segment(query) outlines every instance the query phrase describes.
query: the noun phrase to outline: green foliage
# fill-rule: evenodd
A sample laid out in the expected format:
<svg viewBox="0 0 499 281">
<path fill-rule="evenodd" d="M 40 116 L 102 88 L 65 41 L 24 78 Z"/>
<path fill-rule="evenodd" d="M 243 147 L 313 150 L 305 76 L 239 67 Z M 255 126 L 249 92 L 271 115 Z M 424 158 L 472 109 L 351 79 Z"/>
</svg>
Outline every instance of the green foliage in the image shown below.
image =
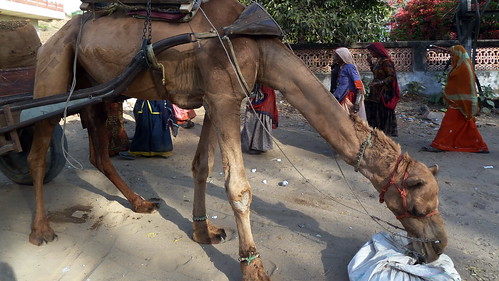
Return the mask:
<svg viewBox="0 0 499 281">
<path fill-rule="evenodd" d="M 478 99 L 479 103 L 481 106 L 481 112 L 485 113 L 489 113 L 491 112 L 490 108 L 494 108 L 495 106 L 494 100 L 499 98 L 497 96 L 493 91 L 492 87 L 488 86 L 483 86 L 482 88 L 482 92 L 478 95 Z"/>
<path fill-rule="evenodd" d="M 48 24 L 42 23 L 41 22 L 38 26 L 39 30 L 42 31 L 47 31 L 48 29 Z"/>
<path fill-rule="evenodd" d="M 443 98 L 443 93 L 445 86 L 447 82 L 447 72 L 443 71 L 435 75 L 434 76 L 437 82 L 439 82 L 441 86 L 441 92 L 433 95 L 429 95 L 427 99 L 429 103 L 437 105 L 445 105 L 445 101 Z"/>
<path fill-rule="evenodd" d="M 436 80 L 441 86 L 442 91 L 443 91 L 447 82 L 448 72 L 449 71 L 444 71 L 439 73 L 438 73 L 434 75 L 434 76 Z"/>
<path fill-rule="evenodd" d="M 423 94 L 426 89 L 426 88 L 423 84 L 416 81 L 412 81 L 407 84 L 405 89 L 403 92 L 403 94 L 414 94 L 419 95 Z"/>
<path fill-rule="evenodd" d="M 445 100 L 443 98 L 443 94 L 441 93 L 437 93 L 439 94 L 428 95 L 427 99 L 428 103 L 436 105 L 445 105 Z"/>
<path fill-rule="evenodd" d="M 354 42 L 384 41 L 389 36 L 386 27 L 393 12 L 393 9 L 383 1 L 371 0 L 327 0 L 323 1 L 313 0 L 263 0 L 258 2 L 264 6 L 272 17 L 278 22 L 286 34 L 286 40 L 290 43 L 335 43 L 347 46 Z M 245 0 L 240 1 L 245 4 L 249 4 L 253 1 Z"/>
</svg>

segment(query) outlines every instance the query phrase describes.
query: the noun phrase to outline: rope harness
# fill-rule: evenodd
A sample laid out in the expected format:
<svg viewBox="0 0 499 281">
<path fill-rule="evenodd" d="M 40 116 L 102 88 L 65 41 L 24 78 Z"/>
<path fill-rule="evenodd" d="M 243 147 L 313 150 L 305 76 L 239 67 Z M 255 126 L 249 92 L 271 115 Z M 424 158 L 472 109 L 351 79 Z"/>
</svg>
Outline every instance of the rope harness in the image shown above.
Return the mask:
<svg viewBox="0 0 499 281">
<path fill-rule="evenodd" d="M 414 215 L 410 213 L 407 209 L 407 201 L 406 182 L 409 175 L 408 168 L 409 168 L 409 164 L 406 166 L 403 177 L 402 182 L 402 186 L 399 186 L 395 178 L 397 173 L 397 170 L 404 156 L 401 154 L 398 159 L 389 182 L 384 186 L 379 195 L 379 202 L 382 203 L 385 201 L 384 196 L 388 189 L 392 186 L 396 188 L 400 195 L 402 199 L 403 207 L 406 212 L 402 214 L 395 217 L 399 220 L 406 218 L 420 218 L 429 217 L 439 213 L 437 209 L 425 215 Z"/>
<path fill-rule="evenodd" d="M 372 144 L 371 140 L 374 133 L 374 130 L 372 130 L 370 134 L 369 134 L 361 145 L 361 146 L 357 155 L 355 167 L 354 168 L 355 172 L 358 172 L 360 167 L 360 163 L 364 155 L 366 148 Z"/>
</svg>

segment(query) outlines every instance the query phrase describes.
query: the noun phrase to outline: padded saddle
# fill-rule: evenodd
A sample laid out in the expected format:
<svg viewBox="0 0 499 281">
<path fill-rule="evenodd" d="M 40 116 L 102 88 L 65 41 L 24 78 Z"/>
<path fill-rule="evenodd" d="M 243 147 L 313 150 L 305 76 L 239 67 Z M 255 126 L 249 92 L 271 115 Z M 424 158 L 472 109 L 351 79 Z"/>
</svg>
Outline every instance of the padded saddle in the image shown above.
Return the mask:
<svg viewBox="0 0 499 281">
<path fill-rule="evenodd" d="M 190 13 L 200 5 L 200 0 L 151 0 L 152 11 L 162 12 L 177 13 L 182 13 L 186 14 Z M 84 11 L 92 11 L 106 9 L 106 7 L 112 6 L 114 4 L 119 5 L 123 5 L 134 10 L 141 10 L 145 8 L 149 0 L 81 0 L 82 4 L 81 3 L 80 9 Z"/>
</svg>

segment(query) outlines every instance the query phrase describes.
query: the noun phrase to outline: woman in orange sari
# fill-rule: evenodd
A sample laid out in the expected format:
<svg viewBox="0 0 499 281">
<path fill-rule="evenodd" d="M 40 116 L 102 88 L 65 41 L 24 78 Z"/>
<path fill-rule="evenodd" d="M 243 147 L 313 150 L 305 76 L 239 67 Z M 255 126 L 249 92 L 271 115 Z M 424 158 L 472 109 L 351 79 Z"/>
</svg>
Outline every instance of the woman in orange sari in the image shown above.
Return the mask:
<svg viewBox="0 0 499 281">
<path fill-rule="evenodd" d="M 475 72 L 469 56 L 464 47 L 460 45 L 456 45 L 450 48 L 452 62 L 452 66 L 448 76 L 448 80 L 444 90 L 444 98 L 448 105 L 446 112 L 439 130 L 431 145 L 435 149 L 446 151 L 475 152 L 488 153 L 488 148 L 477 128 L 474 117 L 479 111 L 476 80 Z"/>
</svg>

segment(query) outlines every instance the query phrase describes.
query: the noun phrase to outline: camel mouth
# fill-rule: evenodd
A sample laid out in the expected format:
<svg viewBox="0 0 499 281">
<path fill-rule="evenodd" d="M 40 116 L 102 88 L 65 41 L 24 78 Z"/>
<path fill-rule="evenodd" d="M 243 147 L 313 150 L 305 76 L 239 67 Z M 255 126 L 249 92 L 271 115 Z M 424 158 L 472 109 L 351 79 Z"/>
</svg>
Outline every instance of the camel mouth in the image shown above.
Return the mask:
<svg viewBox="0 0 499 281">
<path fill-rule="evenodd" d="M 440 240 L 435 240 L 427 242 L 416 241 L 412 241 L 409 245 L 410 252 L 407 254 L 412 257 L 416 260 L 416 264 L 424 264 L 431 263 L 437 260 L 443 252 L 445 246 L 445 242 Z"/>
<path fill-rule="evenodd" d="M 406 229 L 409 240 L 409 251 L 417 261 L 417 263 L 430 263 L 436 261 L 444 251 L 448 243 L 448 239 L 443 220 L 439 213 L 434 216 L 418 219 L 409 218 L 402 221 L 403 224 Z"/>
<path fill-rule="evenodd" d="M 409 256 L 415 259 L 415 264 L 426 264 L 427 262 L 427 258 L 426 258 L 424 253 L 420 253 L 416 251 L 412 251 L 408 253 L 408 257 Z"/>
</svg>

